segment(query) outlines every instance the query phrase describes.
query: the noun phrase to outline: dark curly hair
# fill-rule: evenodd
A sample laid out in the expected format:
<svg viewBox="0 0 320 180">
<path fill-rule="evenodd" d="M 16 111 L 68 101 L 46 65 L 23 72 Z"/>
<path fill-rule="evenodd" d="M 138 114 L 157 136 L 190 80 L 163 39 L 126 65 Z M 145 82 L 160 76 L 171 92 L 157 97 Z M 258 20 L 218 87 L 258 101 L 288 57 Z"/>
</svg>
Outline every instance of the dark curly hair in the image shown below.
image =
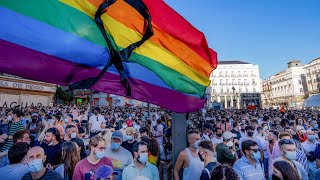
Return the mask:
<svg viewBox="0 0 320 180">
<path fill-rule="evenodd" d="M 232 168 L 226 165 L 219 165 L 213 169 L 211 173 L 211 180 L 237 180 L 239 179 L 237 175 Z"/>
<path fill-rule="evenodd" d="M 273 163 L 273 166 L 282 173 L 283 179 L 294 180 L 301 180 L 298 173 L 296 169 L 291 166 L 288 162 L 284 161 L 277 161 Z"/>
</svg>

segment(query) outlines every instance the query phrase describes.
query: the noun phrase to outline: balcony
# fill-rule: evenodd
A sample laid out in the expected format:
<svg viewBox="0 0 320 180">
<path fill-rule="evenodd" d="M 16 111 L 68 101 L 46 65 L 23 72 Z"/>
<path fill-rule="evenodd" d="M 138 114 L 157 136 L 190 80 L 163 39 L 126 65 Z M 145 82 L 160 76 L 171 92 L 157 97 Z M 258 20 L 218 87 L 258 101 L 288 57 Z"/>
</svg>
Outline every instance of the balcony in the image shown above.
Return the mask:
<svg viewBox="0 0 320 180">
<path fill-rule="evenodd" d="M 231 77 L 236 77 L 236 75 L 235 74 L 231 74 Z"/>
<path fill-rule="evenodd" d="M 244 85 L 249 85 L 249 82 L 245 82 Z"/>
<path fill-rule="evenodd" d="M 225 85 L 225 83 L 221 83 L 218 85 Z"/>
<path fill-rule="evenodd" d="M 248 77 L 248 74 L 243 74 L 243 77 Z"/>
<path fill-rule="evenodd" d="M 219 77 L 224 77 L 224 75 L 222 74 L 220 74 Z"/>
<path fill-rule="evenodd" d="M 257 83 L 256 82 L 252 82 L 252 85 L 257 85 Z"/>
<path fill-rule="evenodd" d="M 245 83 L 242 82 L 238 82 L 238 85 L 243 85 Z"/>
<path fill-rule="evenodd" d="M 239 74 L 236 76 L 241 77 L 242 77 L 242 74 Z"/>
<path fill-rule="evenodd" d="M 238 85 L 238 83 L 232 83 L 232 85 Z"/>
</svg>

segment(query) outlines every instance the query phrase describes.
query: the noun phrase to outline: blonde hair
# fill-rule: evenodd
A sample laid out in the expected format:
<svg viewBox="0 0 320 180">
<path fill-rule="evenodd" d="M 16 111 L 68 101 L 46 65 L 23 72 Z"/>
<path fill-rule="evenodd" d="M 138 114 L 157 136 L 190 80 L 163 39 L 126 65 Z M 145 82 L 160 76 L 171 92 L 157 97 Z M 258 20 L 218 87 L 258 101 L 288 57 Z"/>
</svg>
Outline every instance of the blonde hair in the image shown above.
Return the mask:
<svg viewBox="0 0 320 180">
<path fill-rule="evenodd" d="M 134 135 L 135 135 L 136 132 L 134 128 L 133 127 L 129 127 L 126 129 L 126 133 L 130 133 Z"/>
<path fill-rule="evenodd" d="M 100 134 L 105 141 L 106 142 L 106 146 L 107 148 L 110 144 L 111 146 L 111 141 L 112 131 L 110 129 L 107 129 L 103 130 Z"/>
</svg>

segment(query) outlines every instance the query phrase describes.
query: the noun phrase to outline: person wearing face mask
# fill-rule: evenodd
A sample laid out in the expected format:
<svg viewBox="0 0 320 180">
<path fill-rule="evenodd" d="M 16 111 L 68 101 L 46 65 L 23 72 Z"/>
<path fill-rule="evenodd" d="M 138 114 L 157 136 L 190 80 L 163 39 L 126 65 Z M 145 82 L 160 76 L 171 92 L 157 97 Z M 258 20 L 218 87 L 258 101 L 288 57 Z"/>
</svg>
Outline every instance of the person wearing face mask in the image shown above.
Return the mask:
<svg viewBox="0 0 320 180">
<path fill-rule="evenodd" d="M 128 127 L 126 120 L 125 122 L 124 120 L 121 126 L 121 129 L 119 131 L 124 135 L 122 136 L 126 137 L 126 130 Z"/>
<path fill-rule="evenodd" d="M 133 150 L 134 150 L 134 159 L 132 163 L 128 166 L 124 168 L 122 176 L 122 180 L 132 180 L 138 177 L 143 177 L 147 178 L 151 180 L 159 180 L 159 173 L 157 167 L 151 164 L 147 161 L 148 159 L 148 150 L 146 142 L 142 141 L 138 141 L 140 142 L 135 143 Z"/>
<path fill-rule="evenodd" d="M 74 125 L 67 125 L 65 129 L 65 134 L 64 141 L 71 141 L 73 139 L 78 138 L 78 130 L 76 126 Z"/>
<path fill-rule="evenodd" d="M 242 137 L 241 138 L 239 141 L 239 148 L 242 149 L 242 142 L 249 139 L 250 140 L 257 142 L 259 150 L 261 154 L 261 156 L 262 160 L 261 158 L 262 162 L 264 157 L 264 151 L 263 153 L 264 149 L 265 149 L 263 144 L 257 136 L 254 136 L 255 127 L 250 125 L 248 127 L 247 125 L 245 129 L 246 131 L 246 136 Z"/>
<path fill-rule="evenodd" d="M 119 173 L 117 174 L 119 175 L 115 176 L 115 180 L 121 180 L 122 176 L 122 172 L 124 168 L 132 163 L 133 159 L 132 153 L 121 146 L 123 141 L 123 135 L 120 131 L 116 131 L 112 133 L 111 140 L 111 146 L 107 147 L 106 151 L 105 156 L 110 158 L 112 162 L 114 170 Z"/>
<path fill-rule="evenodd" d="M 210 140 L 212 137 L 211 138 L 212 134 L 212 129 L 213 129 L 211 124 L 207 123 L 206 122 L 203 126 L 203 134 L 201 140 L 205 140 L 203 139 L 208 140 Z"/>
<path fill-rule="evenodd" d="M 43 163 L 46 159 L 46 156 L 43 148 L 37 146 L 32 148 L 28 151 L 26 159 L 30 172 L 25 174 L 21 179 L 22 180 L 39 180 L 37 179 L 46 180 L 53 180 L 51 179 L 58 180 L 63 180 L 63 179 L 59 174 L 52 170 L 48 168 L 45 168 Z"/>
<path fill-rule="evenodd" d="M 204 165 L 200 158 L 198 154 L 198 145 L 200 141 L 201 137 L 200 136 L 200 132 L 192 129 L 188 131 L 187 136 L 189 145 L 190 146 L 185 149 L 179 153 L 177 160 L 174 167 L 174 179 L 176 180 L 180 180 L 179 172 L 183 167 L 183 180 L 190 180 L 199 179 L 201 175 L 202 170 L 204 169 Z"/>
<path fill-rule="evenodd" d="M 221 120 L 221 122 L 217 123 L 216 127 L 217 127 L 221 128 L 223 132 L 230 131 L 231 131 L 231 127 L 230 123 L 226 121 L 226 118 L 222 117 Z"/>
<path fill-rule="evenodd" d="M 73 120 L 73 115 L 72 114 L 68 114 L 66 118 L 65 119 L 65 126 L 70 125 L 74 125 Z"/>
<path fill-rule="evenodd" d="M 122 145 L 124 148 L 131 152 L 131 153 L 134 157 L 133 147 L 134 145 L 137 141 L 135 139 L 135 129 L 133 127 L 129 127 L 128 129 L 127 127 L 126 133 L 126 137 L 127 141 L 123 142 Z"/>
<path fill-rule="evenodd" d="M 30 172 L 25 162 L 25 157 L 29 149 L 29 145 L 27 143 L 23 142 L 20 142 L 13 145 L 13 146 L 9 148 L 8 155 L 9 159 L 7 160 L 10 161 L 10 165 L 8 164 L 7 166 L 0 168 L 0 174 L 6 176 L 5 180 L 20 180 L 26 173 Z"/>
<path fill-rule="evenodd" d="M 90 138 L 100 133 L 100 131 L 106 127 L 106 121 L 104 117 L 104 115 L 103 117 L 100 113 L 99 114 L 100 110 L 99 108 L 95 108 L 93 114 L 89 119 L 89 126 L 90 134 Z"/>
<path fill-rule="evenodd" d="M 238 177 L 242 180 L 248 180 L 265 179 L 264 174 L 264 170 L 262 164 L 260 163 L 261 155 L 256 142 L 251 140 L 246 140 L 242 142 L 242 149 L 243 155 L 240 159 L 236 161 L 233 167 L 234 171 L 237 173 Z"/>
<path fill-rule="evenodd" d="M 44 165 L 51 168 L 52 166 L 54 167 L 60 164 L 61 156 L 61 147 L 62 143 L 60 141 L 60 136 L 59 131 L 55 128 L 50 128 L 46 131 L 45 135 L 45 139 L 44 137 L 45 142 L 43 142 L 40 146 L 43 148 L 45 153 L 47 157 L 44 163 Z"/>
<path fill-rule="evenodd" d="M 233 165 L 237 158 L 237 156 L 233 140 L 237 136 L 229 131 L 225 131 L 222 136 L 223 140 L 223 142 L 218 144 L 216 147 L 217 157 L 217 161 L 222 164 L 226 164 Z"/>
<path fill-rule="evenodd" d="M 211 172 L 217 165 L 217 164 L 214 151 L 214 147 L 211 141 L 207 140 L 201 140 L 199 144 L 199 152 L 200 160 L 201 158 L 204 162 L 204 165 L 205 167 L 201 174 L 200 180 L 210 180 L 211 178 Z"/>
<path fill-rule="evenodd" d="M 268 155 L 268 176 L 271 177 L 272 175 L 272 164 L 274 159 L 276 159 L 281 156 L 281 152 L 278 143 L 279 132 L 275 130 L 269 130 L 268 134 L 267 135 L 266 139 L 268 142 L 266 146 L 266 148 Z"/>
<path fill-rule="evenodd" d="M 274 162 L 281 161 L 285 161 L 289 163 L 292 167 L 298 171 L 299 177 L 303 180 L 309 180 L 308 175 L 304 168 L 299 162 L 295 161 L 296 157 L 296 147 L 293 140 L 281 139 L 278 144 L 281 150 L 281 156 L 273 161 L 272 166 Z M 272 174 L 272 172 L 270 175 L 271 178 Z M 272 167 L 271 168 L 272 170 Z"/>
<path fill-rule="evenodd" d="M 77 163 L 75 168 L 74 171 L 72 179 L 77 180 L 85 180 L 89 179 L 94 178 L 94 174 L 96 170 L 100 167 L 104 165 L 108 165 L 112 167 L 113 169 L 113 166 L 111 160 L 105 156 L 106 143 L 104 139 L 100 135 L 96 135 L 90 139 L 89 146 L 90 151 L 90 155 Z"/>
<path fill-rule="evenodd" d="M 314 131 L 308 130 L 307 131 L 307 135 L 308 139 L 304 142 L 301 145 L 302 148 L 307 157 L 308 161 L 309 171 L 308 175 L 310 179 L 315 179 L 317 169 L 316 166 L 315 150 L 317 146 L 316 139 L 316 135 L 315 137 Z"/>
<path fill-rule="evenodd" d="M 222 135 L 222 130 L 219 128 L 214 129 L 216 130 L 215 136 L 211 139 L 212 142 L 215 147 L 216 145 L 223 142 Z"/>
</svg>

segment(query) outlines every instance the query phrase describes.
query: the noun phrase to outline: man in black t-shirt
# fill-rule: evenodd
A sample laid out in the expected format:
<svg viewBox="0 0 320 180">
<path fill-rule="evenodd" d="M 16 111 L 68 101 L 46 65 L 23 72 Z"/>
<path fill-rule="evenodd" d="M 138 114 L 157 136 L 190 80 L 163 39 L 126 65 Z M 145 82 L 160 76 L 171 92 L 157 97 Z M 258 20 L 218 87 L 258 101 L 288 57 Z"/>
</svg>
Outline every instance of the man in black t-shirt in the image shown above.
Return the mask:
<svg viewBox="0 0 320 180">
<path fill-rule="evenodd" d="M 44 149 L 38 146 L 32 148 L 28 151 L 26 160 L 29 168 L 30 172 L 25 174 L 22 178 L 22 180 L 31 180 L 35 179 L 40 180 L 63 180 L 63 179 L 59 174 L 54 171 L 44 167 L 43 164 L 45 160 L 45 158 Z"/>
<path fill-rule="evenodd" d="M 200 159 L 204 161 L 204 165 L 205 167 L 201 174 L 200 179 L 201 180 L 210 180 L 211 178 L 211 173 L 213 169 L 217 166 L 217 163 L 215 159 L 214 158 L 214 150 L 212 142 L 209 140 L 201 140 L 199 144 L 199 155 Z"/>
<path fill-rule="evenodd" d="M 128 141 L 123 142 L 122 145 L 124 148 L 131 152 L 134 157 L 134 154 L 133 147 L 136 142 L 137 142 L 134 137 L 135 135 L 135 129 L 132 127 L 130 127 L 126 129 L 126 140 Z"/>
<path fill-rule="evenodd" d="M 55 128 L 50 128 L 46 131 L 45 136 L 45 142 L 41 144 L 41 146 L 44 150 L 45 154 L 47 157 L 44 164 L 48 167 L 53 166 L 59 165 L 60 164 L 61 156 L 62 144 L 60 141 L 60 136 L 59 131 Z"/>
</svg>

